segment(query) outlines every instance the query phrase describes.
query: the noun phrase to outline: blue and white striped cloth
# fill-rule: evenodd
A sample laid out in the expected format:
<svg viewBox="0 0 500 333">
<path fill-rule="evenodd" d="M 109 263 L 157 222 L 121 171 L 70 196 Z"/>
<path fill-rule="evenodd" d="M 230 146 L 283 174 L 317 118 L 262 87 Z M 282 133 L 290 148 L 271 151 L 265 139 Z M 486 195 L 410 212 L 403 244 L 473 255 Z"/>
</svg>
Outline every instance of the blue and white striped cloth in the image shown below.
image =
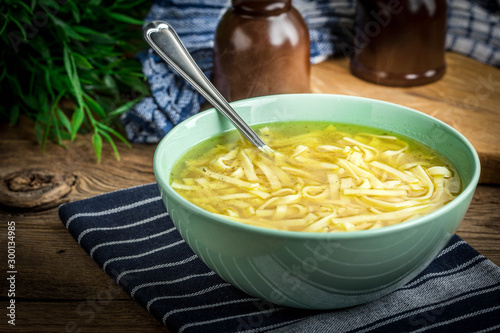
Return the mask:
<svg viewBox="0 0 500 333">
<path fill-rule="evenodd" d="M 61 220 L 75 239 L 104 270 L 134 299 L 174 332 L 400 332 L 489 332 L 500 331 L 500 268 L 477 252 L 456 235 L 434 261 L 419 275 L 409 283 L 385 297 L 363 305 L 334 311 L 316 311 L 287 308 L 253 298 L 228 284 L 206 266 L 189 248 L 175 228 L 164 207 L 157 185 L 153 183 L 62 205 L 59 210 Z"/>
<path fill-rule="evenodd" d="M 204 99 L 196 92 L 177 74 L 166 65 L 150 48 L 139 55 L 145 75 L 151 88 L 152 96 L 144 99 L 133 108 L 123 115 L 122 119 L 129 141 L 137 143 L 156 143 L 179 122 L 197 113 Z M 446 46 L 448 50 L 460 53 L 494 66 L 500 66 L 500 0 L 448 0 L 448 24 Z M 162 20 L 169 22 L 174 28 L 205 74 L 210 77 L 212 69 L 212 55 L 214 32 L 221 17 L 231 1 L 225 0 L 155 0 L 145 21 Z M 352 42 L 352 33 L 355 10 L 355 0 L 292 0 L 293 4 L 303 16 L 309 28 L 311 47 L 311 63 L 315 64 L 334 56 L 346 56 L 345 51 Z"/>
</svg>

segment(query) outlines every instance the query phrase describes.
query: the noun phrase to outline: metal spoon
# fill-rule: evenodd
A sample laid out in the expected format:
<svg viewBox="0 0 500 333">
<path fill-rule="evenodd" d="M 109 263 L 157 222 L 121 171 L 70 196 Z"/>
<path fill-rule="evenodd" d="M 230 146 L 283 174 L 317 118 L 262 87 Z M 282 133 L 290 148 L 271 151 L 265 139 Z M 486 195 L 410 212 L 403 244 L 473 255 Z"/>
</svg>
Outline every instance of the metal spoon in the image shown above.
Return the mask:
<svg viewBox="0 0 500 333">
<path fill-rule="evenodd" d="M 268 153 L 273 153 L 272 149 L 265 144 L 262 140 L 236 112 L 227 101 L 213 85 L 197 65 L 189 53 L 173 28 L 167 23 L 163 21 L 153 21 L 145 26 L 143 30 L 145 40 L 149 43 L 152 48 L 158 53 L 163 60 L 176 71 L 202 95 L 218 110 L 231 121 L 234 126 L 254 145 L 263 152 Z"/>
</svg>

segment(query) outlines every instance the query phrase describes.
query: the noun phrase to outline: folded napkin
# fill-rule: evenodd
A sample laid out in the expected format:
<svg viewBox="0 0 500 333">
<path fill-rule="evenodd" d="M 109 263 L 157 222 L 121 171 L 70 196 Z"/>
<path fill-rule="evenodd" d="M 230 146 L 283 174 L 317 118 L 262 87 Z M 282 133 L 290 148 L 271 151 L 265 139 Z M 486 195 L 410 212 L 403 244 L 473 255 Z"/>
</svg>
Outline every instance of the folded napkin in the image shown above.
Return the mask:
<svg viewBox="0 0 500 333">
<path fill-rule="evenodd" d="M 150 49 L 139 54 L 139 58 L 143 65 L 143 71 L 151 88 L 152 96 L 144 99 L 133 108 L 123 115 L 122 120 L 129 140 L 138 143 L 150 143 L 157 142 L 179 122 L 197 113 L 204 100 L 189 84 L 170 68 Z M 448 0 L 448 23 L 445 49 L 469 56 L 479 61 L 496 66 L 500 66 L 500 0 Z M 204 73 L 210 78 L 212 70 L 212 54 L 214 33 L 221 17 L 231 3 L 227 0 L 191 0 L 187 1 L 169 0 L 155 0 L 145 21 L 162 20 L 169 22 L 174 28 Z M 293 0 L 292 3 L 302 15 L 306 22 L 310 33 L 311 63 L 316 64 L 332 56 L 349 57 L 352 51 L 353 29 L 355 10 L 355 0 Z"/>
<path fill-rule="evenodd" d="M 272 331 L 289 332 L 491 332 L 500 329 L 500 268 L 478 253 L 456 235 L 434 261 L 412 281 L 387 296 L 363 305 L 340 310 L 318 311 L 287 308 L 254 298 L 228 284 L 206 266 L 191 250 L 178 233 L 165 209 L 156 183 L 104 194 L 91 198 L 62 205 L 59 210 L 61 220 L 75 239 L 103 269 L 133 298 L 174 332 L 268 332 Z"/>
</svg>

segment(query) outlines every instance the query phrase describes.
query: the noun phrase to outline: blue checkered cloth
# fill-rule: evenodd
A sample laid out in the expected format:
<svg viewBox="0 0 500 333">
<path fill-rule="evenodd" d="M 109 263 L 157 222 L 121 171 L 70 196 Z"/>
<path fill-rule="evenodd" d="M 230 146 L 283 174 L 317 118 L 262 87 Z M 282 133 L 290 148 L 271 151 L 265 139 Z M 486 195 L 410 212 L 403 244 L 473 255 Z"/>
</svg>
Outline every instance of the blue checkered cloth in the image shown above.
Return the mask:
<svg viewBox="0 0 500 333">
<path fill-rule="evenodd" d="M 173 332 L 298 332 L 333 332 L 337 333 L 358 332 L 414 332 L 441 333 L 454 332 L 500 332 L 500 268 L 480 254 L 455 235 L 430 265 L 410 282 L 384 297 L 371 302 L 350 308 L 328 311 L 318 311 L 288 308 L 260 300 L 241 291 L 226 282 L 200 260 L 184 241 L 173 224 L 163 204 L 157 183 L 140 186 L 104 194 L 91 198 L 62 205 L 58 210 L 61 221 L 80 245 L 127 293 Z"/>
<path fill-rule="evenodd" d="M 191 86 L 160 59 L 152 49 L 140 53 L 139 58 L 143 65 L 143 71 L 150 85 L 152 96 L 144 99 L 133 108 L 123 115 L 122 119 L 129 141 L 137 143 L 156 143 L 179 122 L 197 113 L 204 100 Z M 460 53 L 494 66 L 500 66 L 500 0 L 448 0 L 448 24 L 446 46 L 448 50 Z M 161 20 L 169 22 L 174 28 L 204 73 L 210 78 L 212 68 L 212 54 L 214 33 L 218 23 L 230 2 L 225 0 L 155 0 L 145 21 Z M 292 3 L 303 16 L 309 28 L 311 47 L 311 63 L 315 64 L 331 57 L 345 55 L 345 45 L 352 45 L 352 33 L 355 10 L 355 0 L 294 0 Z"/>
</svg>

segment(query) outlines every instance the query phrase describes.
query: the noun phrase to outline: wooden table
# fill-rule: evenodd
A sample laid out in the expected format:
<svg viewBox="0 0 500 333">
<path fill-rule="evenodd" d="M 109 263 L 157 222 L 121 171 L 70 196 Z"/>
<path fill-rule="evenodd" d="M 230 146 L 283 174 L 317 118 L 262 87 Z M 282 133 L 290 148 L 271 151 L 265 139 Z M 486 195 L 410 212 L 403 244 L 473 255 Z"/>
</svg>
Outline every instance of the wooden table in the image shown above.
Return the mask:
<svg viewBox="0 0 500 333">
<path fill-rule="evenodd" d="M 16 202 L 16 196 L 22 196 L 23 208 L 0 210 L 0 227 L 2 267 L 0 302 L 0 331 L 49 332 L 168 332 L 163 326 L 117 286 L 82 249 L 63 226 L 57 215 L 57 207 L 60 203 L 82 199 L 106 192 L 155 181 L 151 162 L 156 145 L 135 145 L 131 150 L 119 143 L 121 161 L 116 161 L 110 147 L 104 147 L 102 163 L 96 163 L 89 136 L 80 136 L 65 149 L 52 143 L 47 144 L 45 154 L 36 142 L 32 124 L 23 118 L 20 123 L 12 128 L 0 123 L 0 186 L 9 185 L 17 190 L 10 199 Z M 455 54 L 447 54 L 448 72 L 441 81 L 425 86 L 405 89 L 381 87 L 360 80 L 349 74 L 348 63 L 345 59 L 327 61 L 312 67 L 312 92 L 358 95 L 395 102 L 434 115 L 460 130 L 476 147 L 483 163 L 483 175 L 470 208 L 457 234 L 496 264 L 500 266 L 500 186 L 485 183 L 499 183 L 499 134 L 500 70 Z M 16 221 L 16 282 L 15 286 L 16 326 L 7 325 L 6 308 L 9 303 L 7 277 L 7 221 Z M 483 124 L 473 121 L 480 113 Z M 484 88 L 484 80 L 496 83 Z M 39 189 L 26 191 L 31 186 Z"/>
</svg>

